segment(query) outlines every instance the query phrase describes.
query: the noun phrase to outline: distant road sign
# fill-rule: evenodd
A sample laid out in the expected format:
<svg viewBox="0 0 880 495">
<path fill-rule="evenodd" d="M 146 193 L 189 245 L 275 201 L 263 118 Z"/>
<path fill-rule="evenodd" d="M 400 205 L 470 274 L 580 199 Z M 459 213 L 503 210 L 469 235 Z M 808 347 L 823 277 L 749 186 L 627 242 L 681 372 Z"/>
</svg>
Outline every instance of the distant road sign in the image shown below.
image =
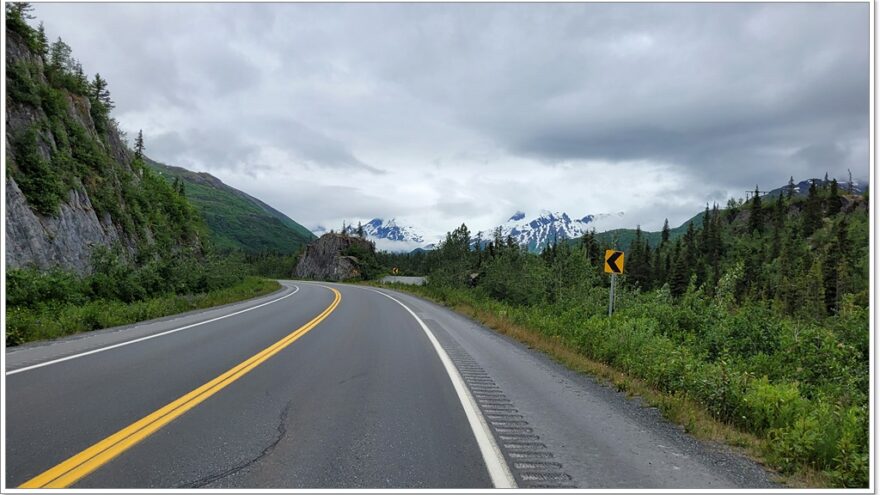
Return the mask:
<svg viewBox="0 0 880 495">
<path fill-rule="evenodd" d="M 619 274 L 624 272 L 624 251 L 606 250 L 604 270 L 606 273 Z"/>
<path fill-rule="evenodd" d="M 399 269 L 397 267 L 393 267 L 391 271 L 392 271 L 392 274 L 397 275 L 399 273 Z"/>
</svg>

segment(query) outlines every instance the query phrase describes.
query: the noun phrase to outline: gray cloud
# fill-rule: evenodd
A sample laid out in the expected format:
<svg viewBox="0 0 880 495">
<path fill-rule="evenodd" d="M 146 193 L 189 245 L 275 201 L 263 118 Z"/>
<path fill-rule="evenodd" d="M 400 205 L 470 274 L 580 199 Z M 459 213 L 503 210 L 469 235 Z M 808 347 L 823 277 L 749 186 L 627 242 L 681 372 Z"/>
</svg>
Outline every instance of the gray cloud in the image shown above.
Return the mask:
<svg viewBox="0 0 880 495">
<path fill-rule="evenodd" d="M 148 152 L 159 160 L 210 172 L 263 198 L 306 225 L 341 224 L 341 220 L 396 215 L 437 234 L 466 220 L 476 231 L 508 218 L 513 211 L 566 210 L 574 216 L 624 210 L 627 223 L 658 229 L 665 216 L 677 224 L 704 206 L 759 184 L 763 189 L 783 185 L 790 177 L 845 176 L 848 168 L 862 180 L 868 176 L 869 7 L 865 4 L 704 4 L 35 4 L 51 36 L 63 35 L 89 72 L 99 71 L 110 81 L 119 120 L 130 135 L 142 127 L 147 135 Z"/>
</svg>

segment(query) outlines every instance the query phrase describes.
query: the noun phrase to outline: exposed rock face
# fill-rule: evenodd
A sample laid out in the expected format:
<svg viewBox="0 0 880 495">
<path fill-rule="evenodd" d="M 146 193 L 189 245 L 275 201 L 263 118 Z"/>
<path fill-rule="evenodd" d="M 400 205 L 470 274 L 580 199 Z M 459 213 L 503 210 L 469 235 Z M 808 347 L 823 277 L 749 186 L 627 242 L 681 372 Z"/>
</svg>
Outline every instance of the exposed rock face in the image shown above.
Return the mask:
<svg viewBox="0 0 880 495">
<path fill-rule="evenodd" d="M 329 233 L 308 245 L 298 261 L 293 274 L 296 278 L 334 281 L 338 281 L 357 277 L 361 275 L 359 260 L 354 256 L 344 254 L 354 248 L 366 252 L 374 252 L 375 248 L 372 243 L 358 237 Z"/>
<path fill-rule="evenodd" d="M 5 245 L 7 266 L 12 268 L 30 266 L 45 268 L 58 266 L 73 270 L 79 273 L 89 272 L 92 247 L 99 245 L 109 246 L 120 240 L 120 233 L 107 215 L 102 219 L 98 218 L 90 202 L 88 195 L 75 189 L 70 191 L 66 202 L 62 202 L 57 216 L 52 217 L 38 216 L 28 206 L 24 196 L 13 179 L 8 177 L 6 184 L 6 224 Z"/>
<path fill-rule="evenodd" d="M 81 273 L 89 273 L 93 246 L 110 246 L 118 242 L 132 255 L 136 249 L 136 241 L 131 233 L 126 233 L 116 220 L 106 214 L 99 217 L 88 194 L 82 184 L 68 191 L 66 200 L 62 200 L 55 215 L 45 216 L 33 211 L 11 173 L 6 173 L 6 224 L 5 247 L 7 268 L 35 267 L 41 269 L 57 267 Z M 15 137 L 31 128 L 39 130 L 38 152 L 47 163 L 58 150 L 59 138 L 54 135 L 47 115 L 41 107 L 16 101 L 7 95 L 5 144 L 7 165 L 14 165 Z M 131 154 L 115 129 L 109 129 L 105 135 L 99 135 L 91 114 L 91 104 L 88 98 L 68 93 L 66 97 L 67 114 L 86 131 L 87 135 L 110 156 L 118 170 L 116 174 L 131 174 L 137 183 L 137 178 L 131 168 Z M 36 67 L 36 82 L 46 83 L 41 58 L 31 51 L 18 34 L 7 30 L 6 56 L 8 65 L 18 63 Z M 144 232 L 147 238 L 153 237 L 151 232 Z"/>
</svg>

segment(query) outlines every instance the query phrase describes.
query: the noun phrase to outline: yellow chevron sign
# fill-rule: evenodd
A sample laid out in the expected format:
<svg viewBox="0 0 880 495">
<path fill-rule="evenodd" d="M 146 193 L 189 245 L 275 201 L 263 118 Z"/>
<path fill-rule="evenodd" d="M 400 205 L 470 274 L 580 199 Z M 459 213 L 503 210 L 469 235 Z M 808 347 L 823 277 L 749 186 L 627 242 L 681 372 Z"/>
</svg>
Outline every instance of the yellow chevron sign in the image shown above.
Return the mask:
<svg viewBox="0 0 880 495">
<path fill-rule="evenodd" d="M 624 251 L 606 250 L 605 256 L 604 270 L 606 273 L 619 274 L 624 272 Z"/>
</svg>

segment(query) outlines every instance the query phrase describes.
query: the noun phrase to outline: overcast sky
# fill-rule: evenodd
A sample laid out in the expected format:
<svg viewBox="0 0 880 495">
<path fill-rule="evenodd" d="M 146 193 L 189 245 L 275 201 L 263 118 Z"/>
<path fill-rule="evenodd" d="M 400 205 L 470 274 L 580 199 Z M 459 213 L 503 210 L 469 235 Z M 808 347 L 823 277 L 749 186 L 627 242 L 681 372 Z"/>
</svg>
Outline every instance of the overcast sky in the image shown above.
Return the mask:
<svg viewBox="0 0 880 495">
<path fill-rule="evenodd" d="M 666 217 L 676 226 L 711 202 L 722 202 L 759 184 L 763 190 L 823 174 L 867 179 L 869 171 L 869 4 L 70 4 L 35 4 L 35 12 L 52 38 L 62 36 L 90 75 L 99 71 L 110 84 L 117 119 L 130 136 L 143 128 L 148 155 L 159 161 L 209 173 L 269 203 L 307 227 L 339 228 L 343 220 L 396 217 L 433 236 L 465 222 L 474 230 L 498 225 L 519 209 L 534 217 L 542 209 L 568 212 L 572 216 L 623 211 L 626 225 L 658 230 Z"/>
</svg>

